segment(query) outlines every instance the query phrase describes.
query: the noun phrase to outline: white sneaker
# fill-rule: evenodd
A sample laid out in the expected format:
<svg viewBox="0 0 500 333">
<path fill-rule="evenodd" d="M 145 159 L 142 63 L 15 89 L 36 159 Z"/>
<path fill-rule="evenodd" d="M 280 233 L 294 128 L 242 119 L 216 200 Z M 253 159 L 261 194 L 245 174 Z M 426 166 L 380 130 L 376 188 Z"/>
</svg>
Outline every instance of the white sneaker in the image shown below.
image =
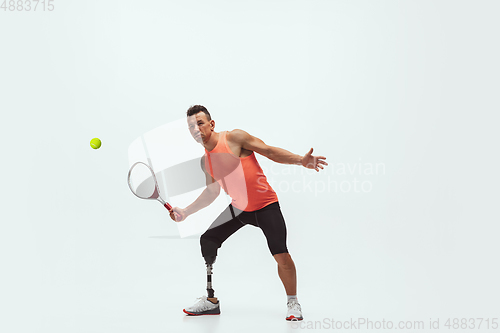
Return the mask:
<svg viewBox="0 0 500 333">
<path fill-rule="evenodd" d="M 288 308 L 286 319 L 288 321 L 298 321 L 303 320 L 302 314 L 301 307 L 297 300 L 298 299 L 290 299 L 287 304 Z"/>
<path fill-rule="evenodd" d="M 183 312 L 189 315 L 219 315 L 220 313 L 220 305 L 218 300 L 216 304 L 208 300 L 206 295 L 201 297 L 197 298 L 198 300 L 195 304 L 191 306 L 184 309 L 183 308 Z"/>
</svg>

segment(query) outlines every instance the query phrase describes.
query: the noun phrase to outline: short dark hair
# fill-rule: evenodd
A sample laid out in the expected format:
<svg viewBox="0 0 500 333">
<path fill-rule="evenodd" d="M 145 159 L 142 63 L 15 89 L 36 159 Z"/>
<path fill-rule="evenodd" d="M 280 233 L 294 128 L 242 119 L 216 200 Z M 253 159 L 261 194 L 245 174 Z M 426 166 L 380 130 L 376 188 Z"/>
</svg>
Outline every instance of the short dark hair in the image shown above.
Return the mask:
<svg viewBox="0 0 500 333">
<path fill-rule="evenodd" d="M 187 111 L 187 117 L 198 114 L 200 112 L 206 113 L 205 114 L 208 121 L 212 120 L 211 119 L 211 116 L 209 112 L 204 106 L 200 105 L 193 105 L 195 106 L 191 106 Z"/>
</svg>

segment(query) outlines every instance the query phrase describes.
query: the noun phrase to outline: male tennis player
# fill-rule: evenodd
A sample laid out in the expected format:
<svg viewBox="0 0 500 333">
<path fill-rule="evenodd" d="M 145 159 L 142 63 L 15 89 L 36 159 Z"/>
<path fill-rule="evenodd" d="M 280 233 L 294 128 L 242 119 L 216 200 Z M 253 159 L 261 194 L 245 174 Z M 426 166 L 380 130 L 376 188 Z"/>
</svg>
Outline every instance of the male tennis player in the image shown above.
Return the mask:
<svg viewBox="0 0 500 333">
<path fill-rule="evenodd" d="M 286 225 L 279 206 L 277 195 L 269 184 L 254 154 L 256 152 L 278 163 L 300 165 L 318 171 L 327 165 L 325 156 L 312 156 L 313 148 L 303 156 L 297 155 L 283 149 L 267 145 L 261 140 L 240 129 L 215 133 L 215 122 L 206 108 L 200 105 L 196 105 L 189 108 L 187 112 L 188 127 L 194 139 L 205 147 L 205 154 L 202 159 L 201 166 L 206 176 L 206 188 L 192 204 L 185 208 L 174 207 L 170 216 L 175 221 L 174 212 L 178 214 L 177 222 L 182 222 L 185 218 L 210 204 L 218 197 L 221 186 L 232 199 L 231 204 L 212 224 L 208 230 L 200 237 L 201 251 L 207 266 L 207 286 L 208 296 L 202 296 L 196 304 L 183 310 L 187 315 L 197 315 L 220 314 L 220 303 L 214 295 L 211 283 L 212 265 L 217 257 L 217 250 L 228 237 L 246 224 L 250 224 L 261 228 L 267 240 L 268 246 L 278 265 L 278 273 L 287 294 L 287 310 L 286 320 L 303 320 L 302 312 L 296 296 L 296 273 L 295 266 L 286 246 Z"/>
</svg>

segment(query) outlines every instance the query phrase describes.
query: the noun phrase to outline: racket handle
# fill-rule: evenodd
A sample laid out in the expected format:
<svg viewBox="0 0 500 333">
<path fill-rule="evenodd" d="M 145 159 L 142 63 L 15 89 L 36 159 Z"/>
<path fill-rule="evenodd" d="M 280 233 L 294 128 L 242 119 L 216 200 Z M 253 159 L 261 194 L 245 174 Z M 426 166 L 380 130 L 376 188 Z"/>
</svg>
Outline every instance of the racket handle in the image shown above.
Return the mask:
<svg viewBox="0 0 500 333">
<path fill-rule="evenodd" d="M 170 213 L 173 213 L 172 207 L 169 203 L 165 203 L 164 206 Z M 176 218 L 176 222 L 178 218 L 179 219 L 180 219 L 180 215 L 176 213 L 174 213 L 174 214 Z"/>
</svg>

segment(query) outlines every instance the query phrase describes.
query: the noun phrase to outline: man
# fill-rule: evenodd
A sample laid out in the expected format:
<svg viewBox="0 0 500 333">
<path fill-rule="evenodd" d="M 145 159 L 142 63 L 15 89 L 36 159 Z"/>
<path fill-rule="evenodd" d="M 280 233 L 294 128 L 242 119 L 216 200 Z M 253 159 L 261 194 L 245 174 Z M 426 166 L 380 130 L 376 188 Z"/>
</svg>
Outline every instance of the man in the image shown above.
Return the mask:
<svg viewBox="0 0 500 333">
<path fill-rule="evenodd" d="M 280 208 L 276 194 L 269 184 L 253 153 L 256 152 L 278 163 L 300 165 L 318 171 L 326 166 L 325 157 L 312 155 L 313 149 L 303 156 L 297 155 L 283 149 L 267 145 L 261 140 L 240 129 L 224 132 L 215 132 L 215 122 L 206 108 L 200 105 L 196 105 L 189 108 L 187 112 L 189 130 L 194 139 L 205 147 L 205 154 L 202 159 L 201 166 L 206 176 L 206 188 L 192 204 L 185 208 L 174 207 L 170 216 L 174 221 L 181 222 L 190 215 L 211 204 L 219 195 L 221 186 L 233 200 L 228 208 L 214 221 L 210 227 L 200 238 L 201 251 L 207 266 L 207 285 L 208 297 L 204 296 L 194 305 L 182 310 L 189 315 L 197 315 L 220 314 L 219 302 L 214 294 L 211 283 L 212 265 L 215 261 L 218 249 L 227 238 L 246 224 L 251 224 L 262 229 L 270 250 L 278 265 L 278 273 L 287 294 L 287 313 L 286 320 L 303 320 L 301 308 L 296 295 L 296 273 L 295 266 L 286 246 L 286 226 Z"/>
</svg>

